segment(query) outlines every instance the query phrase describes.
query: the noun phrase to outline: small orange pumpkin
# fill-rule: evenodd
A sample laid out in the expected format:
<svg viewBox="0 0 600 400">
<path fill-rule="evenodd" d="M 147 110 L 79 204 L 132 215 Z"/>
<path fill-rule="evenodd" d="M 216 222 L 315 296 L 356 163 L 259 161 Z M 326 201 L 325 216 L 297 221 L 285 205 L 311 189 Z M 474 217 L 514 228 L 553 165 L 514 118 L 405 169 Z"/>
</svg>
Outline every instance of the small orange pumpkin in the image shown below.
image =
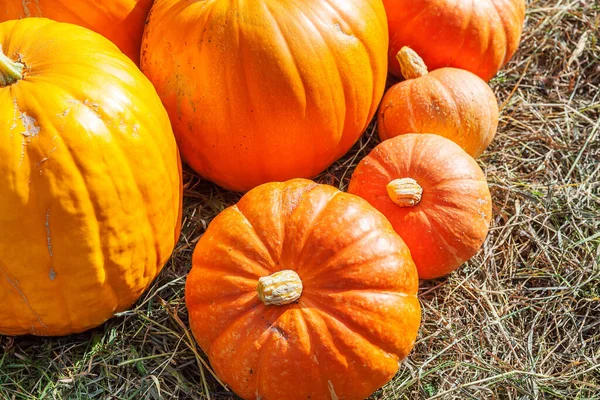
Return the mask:
<svg viewBox="0 0 600 400">
<path fill-rule="evenodd" d="M 246 191 L 262 183 L 317 175 L 348 151 L 364 131 L 375 114 L 384 91 L 387 74 L 387 55 L 388 37 L 385 13 L 381 0 L 305 0 L 199 1 L 157 0 L 151 11 L 143 40 L 141 68 L 154 84 L 169 113 L 184 160 L 202 176 L 224 187 L 239 191 Z"/>
<path fill-rule="evenodd" d="M 117 45 L 121 51 L 139 65 L 141 41 L 146 18 L 154 0 L 107 0 L 103 1 L 95 0 L 0 0 L 0 22 L 29 17 L 44 17 L 61 22 L 66 22 L 85 27 L 103 35 Z"/>
<path fill-rule="evenodd" d="M 404 47 L 397 56 L 405 81 L 398 83 L 388 90 L 383 99 L 378 115 L 379 136 L 382 140 L 408 133 L 431 133 L 443 136 L 458 144 L 473 157 L 479 157 L 492 141 L 497 131 L 499 112 L 496 97 L 486 82 L 477 76 L 467 71 L 453 68 L 442 68 L 429 73 L 422 59 L 411 49 Z"/>
<path fill-rule="evenodd" d="M 455 143 L 438 135 L 426 134 L 410 134 L 396 137 L 380 144 L 360 162 L 353 175 L 349 187 L 349 192 L 362 197 L 384 214 L 408 246 L 419 273 L 420 279 L 432 279 L 448 274 L 475 255 L 482 245 L 487 235 L 492 214 L 490 194 L 484 174 L 474 159 Z"/>
<path fill-rule="evenodd" d="M 182 202 L 181 164 L 167 114 L 151 84 L 138 68 L 107 39 L 85 28 L 40 18 L 28 18 L 0 23 L 0 201 L 0 334 L 15 335 L 30 334 L 54 336 L 80 332 L 101 324 L 116 313 L 128 309 L 150 284 L 168 260 L 178 238 Z"/>
<path fill-rule="evenodd" d="M 326 400 L 333 399 L 362 400 L 393 377 L 398 368 L 398 362 L 407 356 L 414 344 L 420 322 L 420 307 L 417 297 L 418 277 L 408 249 L 384 216 L 360 198 L 304 179 L 297 179 L 282 183 L 269 183 L 251 190 L 237 204 L 225 210 L 213 220 L 194 251 L 193 266 L 186 283 L 186 301 L 193 333 L 219 377 L 244 399 L 282 400 Z"/>
<path fill-rule="evenodd" d="M 389 54 L 390 71 L 396 76 L 400 76 L 400 70 L 394 59 L 402 47 L 407 46 L 414 49 L 425 61 L 426 65 L 433 70 L 445 67 L 452 67 L 468 70 L 488 82 L 509 61 L 518 47 L 525 17 L 525 0 L 383 0 L 388 17 L 390 41 Z"/>
</svg>

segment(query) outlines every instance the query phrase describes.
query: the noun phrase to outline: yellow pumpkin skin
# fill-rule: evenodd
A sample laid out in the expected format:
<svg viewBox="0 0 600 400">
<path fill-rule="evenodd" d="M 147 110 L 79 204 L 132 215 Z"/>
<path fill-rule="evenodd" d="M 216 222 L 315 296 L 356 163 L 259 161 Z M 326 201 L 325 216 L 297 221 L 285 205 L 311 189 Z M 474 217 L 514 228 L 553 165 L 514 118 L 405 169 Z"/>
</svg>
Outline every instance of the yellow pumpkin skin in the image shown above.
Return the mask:
<svg viewBox="0 0 600 400">
<path fill-rule="evenodd" d="M 115 45 L 96 33 L 74 25 L 36 18 L 0 23 L 0 40 L 3 52 L 9 59 L 25 64 L 23 78 L 0 88 L 0 270 L 0 334 L 13 335 L 29 334 L 55 336 L 80 332 L 101 324 L 115 313 L 128 309 L 149 285 L 169 258 L 179 235 L 182 195 L 181 164 L 167 114 L 151 84 L 136 67 Z M 6 68 L 0 65 L 0 74 L 6 76 Z"/>
<path fill-rule="evenodd" d="M 147 15 L 154 0 L 107 0 L 103 1 L 97 0 L 0 0 L 0 22 L 29 17 L 45 17 L 56 21 L 70 23 L 85 27 L 103 35 L 117 45 L 121 51 L 139 65 L 141 40 Z"/>
<path fill-rule="evenodd" d="M 258 0 L 237 2 L 229 0 L 201 1 L 157 0 L 150 13 L 142 44 L 141 68 L 154 84 L 169 113 L 184 160 L 202 176 L 226 188 L 243 192 L 263 183 L 317 175 L 349 150 L 369 124 L 383 95 L 387 73 L 387 55 L 388 37 L 385 11 L 381 0 Z"/>
</svg>

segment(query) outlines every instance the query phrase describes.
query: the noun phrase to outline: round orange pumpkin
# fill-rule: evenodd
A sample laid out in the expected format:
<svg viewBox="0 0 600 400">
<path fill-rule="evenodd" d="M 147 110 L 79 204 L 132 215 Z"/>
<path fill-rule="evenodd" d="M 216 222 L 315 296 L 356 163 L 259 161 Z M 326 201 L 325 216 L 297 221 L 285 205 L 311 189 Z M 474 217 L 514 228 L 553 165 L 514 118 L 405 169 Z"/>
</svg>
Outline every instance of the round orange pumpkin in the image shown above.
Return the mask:
<svg viewBox="0 0 600 400">
<path fill-rule="evenodd" d="M 492 214 L 490 194 L 484 174 L 474 159 L 455 143 L 438 135 L 428 134 L 410 134 L 396 137 L 380 144 L 360 162 L 353 175 L 349 187 L 349 192 L 362 197 L 384 214 L 392 224 L 395 230 L 404 240 L 410 250 L 421 279 L 431 279 L 443 276 L 453 271 L 477 253 L 486 238 Z"/>
<path fill-rule="evenodd" d="M 427 66 L 432 70 L 447 67 L 454 67 L 470 71 L 488 82 L 509 61 L 518 47 L 525 17 L 525 0 L 383 0 L 386 9 L 389 25 L 390 44 L 389 53 L 390 70 L 395 76 L 400 76 L 400 70 L 394 59 L 402 47 L 407 46 L 413 49 L 424 59 Z"/>
<path fill-rule="evenodd" d="M 402 70 L 402 75 L 407 79 L 391 87 L 384 96 L 378 115 L 379 136 L 383 140 L 407 133 L 431 133 L 440 135 L 454 141 L 473 157 L 479 157 L 492 141 L 497 131 L 499 112 L 496 97 L 486 82 L 477 76 L 467 71 L 453 68 L 442 68 L 429 73 L 422 59 L 412 50 L 405 47 L 399 52 L 397 57 Z"/>
<path fill-rule="evenodd" d="M 245 191 L 265 182 L 315 176 L 348 151 L 370 122 L 382 97 L 386 79 L 388 34 L 384 8 L 380 0 L 333 0 L 279 1 L 261 0 L 234 2 L 227 0 L 203 1 L 157 0 L 151 11 L 142 46 L 141 68 L 154 84 L 169 113 L 184 160 L 201 175 L 230 190 Z"/>
<path fill-rule="evenodd" d="M 420 321 L 420 307 L 417 297 L 418 277 L 408 249 L 384 216 L 362 199 L 304 179 L 296 179 L 283 183 L 267 183 L 247 193 L 238 204 L 225 210 L 213 220 L 194 251 L 193 266 L 186 283 L 186 300 L 193 334 L 208 356 L 215 371 L 243 399 L 286 400 L 363 399 L 394 376 L 400 360 L 406 357 L 415 342 Z"/>
<path fill-rule="evenodd" d="M 133 63 L 105 38 L 85 28 L 38 18 L 0 23 L 0 176 L 0 318 L 0 334 L 66 335 L 97 326 L 113 315 L 130 307 L 148 286 L 169 258 L 179 235 L 182 194 L 181 169 L 178 152 L 167 114 L 151 84 Z"/>
<path fill-rule="evenodd" d="M 103 35 L 114 43 L 129 57 L 137 64 L 139 63 L 141 41 L 146 18 L 154 0 L 108 0 L 104 1 L 94 0 L 0 0 L 0 22 L 29 17 L 45 17 L 61 22 L 67 22 L 85 27 Z"/>
</svg>

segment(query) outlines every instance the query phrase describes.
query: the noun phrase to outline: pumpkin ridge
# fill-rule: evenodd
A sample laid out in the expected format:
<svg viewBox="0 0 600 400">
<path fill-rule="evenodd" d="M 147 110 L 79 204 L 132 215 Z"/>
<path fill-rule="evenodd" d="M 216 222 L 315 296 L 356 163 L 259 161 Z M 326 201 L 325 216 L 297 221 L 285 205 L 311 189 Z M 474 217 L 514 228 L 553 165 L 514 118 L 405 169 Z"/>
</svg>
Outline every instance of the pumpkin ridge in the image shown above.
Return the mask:
<svg viewBox="0 0 600 400">
<path fill-rule="evenodd" d="M 288 39 L 284 34 L 278 21 L 275 17 L 271 9 L 265 1 L 264 8 L 271 21 L 271 25 L 277 32 L 280 38 L 281 38 L 280 43 L 284 44 L 284 49 L 285 47 L 287 58 L 289 59 L 290 63 L 294 67 L 295 77 L 300 83 L 299 87 L 301 87 L 303 92 L 302 101 L 301 103 L 303 107 L 303 118 L 306 118 L 307 113 L 308 101 L 308 94 L 306 88 L 305 83 L 292 52 L 289 44 Z M 245 80 L 248 85 L 249 80 L 245 79 Z"/>
<path fill-rule="evenodd" d="M 83 183 L 81 186 L 85 192 L 81 198 L 89 203 L 88 208 L 93 211 L 93 222 L 91 231 L 97 232 L 96 239 L 101 250 L 97 255 L 101 255 L 101 262 L 98 266 L 102 273 L 104 278 L 103 282 L 95 282 L 101 286 L 108 286 L 113 294 L 117 293 L 113 286 L 114 278 L 107 267 L 107 255 L 104 250 L 109 248 L 105 240 L 105 235 L 101 235 L 101 229 L 99 221 L 99 207 L 90 190 L 85 183 L 85 179 L 83 175 L 82 168 L 83 164 L 75 155 L 77 152 L 70 147 L 68 141 L 63 138 L 62 132 L 53 126 L 56 133 L 56 137 L 60 140 L 65 150 L 64 154 L 69 156 L 74 168 L 70 168 L 71 171 L 77 171 L 77 175 Z M 115 307 L 113 311 L 121 311 L 129 306 L 129 304 L 122 304 L 122 299 L 115 295 Z M 64 304 L 68 314 L 71 315 L 66 299 L 64 296 L 65 291 L 61 290 L 64 299 Z M 107 129 L 106 122 L 98 116 Z M 83 106 L 85 102 L 77 102 Z M 122 151 L 120 146 L 115 147 Z M 128 167 L 131 174 L 131 166 Z M 69 318 L 71 325 L 73 320 Z M 88 110 L 90 106 L 85 105 Z M 114 182 L 111 176 L 110 181 Z M 143 277 L 147 278 L 146 273 Z M 141 190 L 137 187 L 138 192 Z M 147 270 L 145 265 L 144 270 Z M 140 198 L 142 196 L 140 191 Z"/>
<path fill-rule="evenodd" d="M 250 291 L 243 293 L 238 293 L 226 294 L 218 297 L 206 298 L 199 298 L 199 296 L 193 297 L 189 296 L 189 300 L 186 298 L 187 309 L 190 306 L 194 306 L 207 307 L 214 303 L 229 303 L 234 302 L 242 298 L 248 298 L 246 302 L 248 305 L 255 296 L 255 291 Z M 254 303 L 253 307 L 257 305 Z M 256 281 L 256 279 L 253 280 Z"/>
<path fill-rule="evenodd" d="M 452 137 L 459 138 L 462 143 L 457 143 L 460 147 L 466 146 L 465 142 L 470 142 L 470 139 L 473 133 L 471 128 L 469 129 L 460 129 L 461 127 L 466 126 L 464 119 L 465 113 L 459 104 L 455 95 L 455 94 L 437 74 L 430 74 L 429 77 L 436 82 L 437 89 L 437 93 L 442 92 L 444 98 L 447 102 L 447 104 L 453 104 L 450 108 L 453 112 L 454 115 L 452 119 L 458 122 L 456 133 L 463 132 L 469 135 L 461 135 L 459 136 L 453 132 Z M 477 154 L 479 154 L 481 150 L 477 149 Z M 469 155 L 472 152 L 468 151 Z"/>
<path fill-rule="evenodd" d="M 302 308 L 302 317 L 307 326 L 307 335 L 311 344 L 310 355 L 312 355 L 315 362 L 320 365 L 319 361 L 320 355 L 317 351 L 316 346 L 312 346 L 312 343 L 322 342 L 322 346 L 333 353 L 335 358 L 339 360 L 343 358 L 343 367 L 347 369 L 348 367 L 348 360 L 339 348 L 329 327 L 323 316 L 309 308 Z M 315 329 L 310 329 L 309 325 L 314 326 L 318 324 L 325 329 L 329 338 L 329 342 L 323 342 L 320 337 L 315 338 Z M 330 393 L 329 387 L 324 382 L 322 374 L 317 374 L 319 381 L 318 387 L 322 387 L 325 394 L 326 393 Z M 311 319 L 310 324 L 306 321 L 306 314 L 309 314 Z"/>
<path fill-rule="evenodd" d="M 148 202 L 144 201 L 145 196 L 134 172 L 132 164 L 128 162 L 120 162 L 121 166 L 119 171 L 119 175 L 125 175 L 125 170 L 129 177 L 129 181 L 136 182 L 132 186 L 142 203 L 145 217 L 143 222 L 147 225 L 151 233 L 150 238 L 143 238 L 147 258 L 143 270 L 144 270 L 143 279 L 144 277 L 143 287 L 148 286 L 151 277 L 156 275 L 164 266 L 163 262 L 169 259 L 163 260 L 160 244 L 156 239 L 160 237 L 157 233 L 157 227 L 152 222 L 154 219 L 150 217 L 150 211 L 148 207 Z M 129 158 L 123 148 L 120 144 L 113 147 L 115 151 L 111 155 L 112 158 L 118 158 L 114 156 L 117 154 L 119 159 L 125 161 Z M 115 183 L 115 177 L 112 169 L 106 168 L 109 178 L 109 180 L 112 184 L 115 193 L 122 202 L 120 190 Z M 155 261 L 147 260 L 153 250 Z M 109 132 L 108 122 L 99 116 Z M 126 308 L 131 304 L 120 305 L 121 307 Z M 154 271 L 149 272 L 147 268 L 155 268 Z M 105 154 L 102 154 L 102 160 L 105 161 Z M 119 311 L 123 311 L 119 306 Z"/>
<path fill-rule="evenodd" d="M 426 217 L 430 227 L 434 230 L 438 238 L 459 265 L 461 265 L 469 259 L 465 259 L 458 254 L 459 250 L 448 242 L 440 229 L 440 225 L 443 226 L 444 224 L 438 221 L 438 218 L 436 218 L 434 213 L 429 212 L 422 214 Z"/>
<path fill-rule="evenodd" d="M 362 37 L 362 33 L 351 31 L 350 36 L 356 38 L 365 51 L 369 56 L 369 64 L 371 69 L 371 73 L 374 77 L 374 71 L 376 71 L 374 60 L 377 58 L 375 53 L 368 47 L 365 45 L 366 39 Z M 380 102 L 372 100 L 379 98 L 380 101 L 382 96 L 377 96 L 377 85 L 373 84 L 371 99 L 370 111 L 368 115 L 375 115 Z M 332 4 L 331 0 L 324 2 L 332 9 L 333 9 L 338 17 L 343 14 Z M 382 15 L 376 11 L 371 1 L 364 2 L 370 7 L 371 14 Z M 370 120 L 368 120 L 364 123 L 363 132 L 368 127 Z M 386 33 L 387 31 L 387 19 L 385 18 L 381 21 L 386 27 Z M 340 20 L 346 20 L 346 16 L 344 14 L 344 18 L 340 18 Z M 355 142 L 359 140 L 358 137 Z"/>
<path fill-rule="evenodd" d="M 397 349 L 392 349 L 388 346 L 394 346 L 390 344 L 386 344 L 381 338 L 373 338 L 369 331 L 348 320 L 345 316 L 341 315 L 329 308 L 329 305 L 313 297 L 309 297 L 308 303 L 312 303 L 314 308 L 313 313 L 316 313 L 323 317 L 325 324 L 328 325 L 332 322 L 326 320 L 329 319 L 343 327 L 349 332 L 355 335 L 363 340 L 367 343 L 389 356 L 397 360 L 401 357 L 397 354 Z M 315 303 L 318 307 L 314 307 Z"/>
<path fill-rule="evenodd" d="M 337 250 L 335 255 L 327 260 L 317 268 L 312 268 L 308 271 L 304 272 L 302 277 L 304 282 L 308 283 L 320 278 L 323 273 L 333 274 L 338 270 L 332 268 L 331 264 L 335 263 L 338 259 L 343 257 L 348 252 L 352 250 L 356 246 L 360 246 L 362 242 L 375 236 L 377 236 L 377 232 L 373 230 L 366 233 L 355 241 L 350 243 L 345 247 Z M 385 254 L 373 258 L 372 260 L 375 261 L 381 259 L 385 259 L 391 255 Z M 309 287 L 304 290 L 309 292 Z"/>
<path fill-rule="evenodd" d="M 257 242 L 261 244 L 265 253 L 269 255 L 270 260 L 270 266 L 274 272 L 278 263 L 274 261 L 277 259 L 279 260 L 282 258 L 280 253 L 279 257 L 274 257 L 273 250 L 261 238 L 253 225 L 237 204 L 231 207 L 235 211 L 242 217 L 244 223 L 248 225 Z M 270 275 L 272 272 L 264 266 L 261 265 L 267 275 Z M 252 261 L 254 261 L 249 258 L 244 254 L 245 257 Z M 261 264 L 255 261 L 259 265 Z M 243 254 L 241 251 L 240 254 Z"/>
<path fill-rule="evenodd" d="M 319 365 L 318 357 L 316 351 L 315 346 L 313 346 L 313 343 L 318 343 L 318 339 L 314 339 L 314 333 L 312 329 L 310 329 L 309 325 L 306 319 L 305 313 L 312 312 L 308 309 L 304 307 L 299 307 L 297 310 L 297 317 L 296 317 L 304 332 L 304 336 L 308 339 L 309 351 L 307 355 L 308 358 L 315 361 L 316 364 Z M 315 374 L 319 381 L 316 386 L 323 386 L 323 382 L 321 374 Z"/>
<path fill-rule="evenodd" d="M 475 3 L 477 1 L 482 1 L 480 0 L 471 0 L 470 14 L 469 12 L 468 17 L 467 19 L 466 17 L 466 22 L 464 26 L 461 30 L 461 34 L 462 38 L 461 44 L 458 46 L 455 55 L 452 57 L 457 59 L 466 43 L 466 39 L 467 37 L 466 32 L 468 29 L 475 13 L 475 10 L 477 6 Z M 443 67 L 448 67 L 448 65 L 447 65 Z"/>
<path fill-rule="evenodd" d="M 97 241 L 102 244 L 98 220 L 98 214 L 96 204 L 92 201 L 89 188 L 85 183 L 85 179 L 81 170 L 80 165 L 75 159 L 72 149 L 68 146 L 68 142 L 62 136 L 63 131 L 54 126 L 55 125 L 48 120 L 44 122 L 44 132 L 51 130 L 56 138 L 60 141 L 56 148 L 61 147 L 65 148 L 64 154 L 68 157 L 74 168 L 67 168 L 71 171 L 77 171 L 75 177 L 79 177 L 80 181 L 84 183 L 81 186 L 85 192 L 81 198 L 89 200 L 90 206 L 94 214 L 94 228 L 89 231 L 98 232 Z M 73 322 L 75 320 L 65 293 L 64 286 L 61 280 L 56 281 L 62 288 L 56 291 L 60 293 L 62 300 L 62 305 L 67 316 L 66 320 L 69 326 L 69 330 L 72 330 L 74 325 Z M 26 98 L 36 103 L 37 109 L 41 107 L 36 97 L 28 93 Z M 103 251 L 101 252 L 102 262 L 102 266 L 104 266 L 106 257 Z M 116 292 L 109 283 L 112 293 Z M 104 273 L 106 277 L 106 269 L 100 268 Z M 115 296 L 116 302 L 118 305 L 118 297 Z M 52 264 L 53 262 L 53 256 L 51 255 Z M 48 225 L 46 229 L 51 229 Z"/>
<path fill-rule="evenodd" d="M 335 158 L 338 158 L 340 151 L 341 139 L 346 126 L 347 112 L 347 101 L 348 97 L 346 88 L 343 82 L 342 73 L 339 67 L 337 57 L 334 56 L 335 53 L 318 26 L 309 18 L 307 13 L 300 7 L 296 7 L 300 15 L 302 15 L 307 24 L 311 26 L 317 34 L 327 50 L 327 55 L 331 57 L 335 66 L 334 70 L 336 71 L 337 80 L 335 81 L 336 86 L 340 86 L 342 88 L 343 98 L 343 104 L 342 106 L 343 112 L 339 112 L 342 117 L 341 119 L 339 115 L 336 115 L 336 134 L 338 141 L 335 145 L 337 149 Z M 330 98 L 333 103 L 334 96 L 333 94 L 334 90 L 330 86 L 334 83 L 330 81 L 329 86 Z M 322 21 L 323 21 L 317 13 L 315 13 L 315 17 Z M 341 126 L 338 125 L 341 121 Z"/>
<path fill-rule="evenodd" d="M 388 163 L 383 160 L 383 154 L 376 150 L 375 150 L 370 154 L 366 156 L 372 163 L 377 165 L 379 170 L 385 173 L 384 177 L 389 181 L 396 173 L 394 166 L 388 166 Z"/>
<path fill-rule="evenodd" d="M 302 261 L 307 259 L 305 255 L 306 244 L 312 235 L 315 228 L 328 209 L 331 205 L 333 200 L 343 192 L 336 191 L 329 198 L 322 208 L 317 210 L 309 224 L 309 226 L 305 232 L 301 240 L 301 245 L 297 255 L 297 259 L 301 266 L 298 270 L 308 264 L 302 263 Z M 308 258 L 310 261 L 310 256 Z"/>
<path fill-rule="evenodd" d="M 38 321 L 42 326 L 44 328 L 49 329 L 37 313 L 33 308 L 26 296 L 20 288 L 18 283 L 8 274 L 4 268 L 2 261 L 0 261 L 0 272 L 4 275 L 6 280 L 16 291 L 26 305 L 33 315 Z M 35 329 L 34 325 L 32 329 Z M 11 332 L 6 332 L 9 333 Z"/>
<path fill-rule="evenodd" d="M 504 18 L 504 14 L 499 11 L 496 4 L 496 0 L 489 0 L 492 5 L 491 10 L 492 8 L 497 16 L 501 26 L 501 30 L 504 37 L 504 41 L 508 44 L 504 48 L 504 56 L 503 54 L 501 65 L 505 65 L 509 60 L 507 59 L 508 45 L 510 42 L 510 36 L 507 30 L 507 24 Z"/>
<path fill-rule="evenodd" d="M 406 298 L 412 297 L 413 298 L 418 299 L 418 295 L 402 292 L 401 291 L 395 292 L 389 290 L 385 290 L 376 288 L 344 289 L 336 289 L 316 288 L 311 290 L 307 289 L 302 293 L 311 293 L 319 295 L 339 295 L 355 293 L 364 293 L 381 294 Z"/>
<path fill-rule="evenodd" d="M 209 349 L 203 349 L 207 354 L 211 355 L 213 345 L 229 333 L 233 329 L 235 328 L 237 323 L 246 318 L 247 318 L 250 313 L 256 312 L 256 318 L 263 315 L 267 311 L 266 307 L 260 301 L 256 301 L 255 303 L 251 305 L 246 309 L 242 310 L 239 314 L 226 325 L 222 327 L 220 331 L 210 342 Z M 275 308 L 278 312 L 282 313 L 287 310 L 284 308 Z M 263 309 L 259 309 L 262 305 Z"/>
</svg>

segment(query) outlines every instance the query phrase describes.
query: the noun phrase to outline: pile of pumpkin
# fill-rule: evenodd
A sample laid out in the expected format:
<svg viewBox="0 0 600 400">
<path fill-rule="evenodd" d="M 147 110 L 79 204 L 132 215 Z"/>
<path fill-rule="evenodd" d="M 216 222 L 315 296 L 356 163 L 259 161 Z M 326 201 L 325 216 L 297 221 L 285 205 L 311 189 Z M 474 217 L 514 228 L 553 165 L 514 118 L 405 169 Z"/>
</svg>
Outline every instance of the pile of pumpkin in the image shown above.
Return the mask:
<svg viewBox="0 0 600 400">
<path fill-rule="evenodd" d="M 116 0 L 102 3 L 90 0 L 0 0 L 0 87 L 0 334 L 65 335 L 93 328 L 134 303 L 166 264 L 179 237 L 182 206 L 181 153 L 185 162 L 204 177 L 228 189 L 250 192 L 214 219 L 196 247 L 185 291 L 192 331 L 220 377 L 245 399 L 362 399 L 391 379 L 415 343 L 420 321 L 417 280 L 445 276 L 473 256 L 484 242 L 491 217 L 491 200 L 485 177 L 475 160 L 493 140 L 498 122 L 498 104 L 487 83 L 509 59 L 518 47 L 525 12 L 524 0 L 342 0 L 270 1 Z M 356 168 L 347 193 L 302 178 L 314 177 L 346 153 L 367 127 L 378 108 L 380 143 Z M 384 94 L 389 64 L 390 73 L 406 78 Z"/>
</svg>

